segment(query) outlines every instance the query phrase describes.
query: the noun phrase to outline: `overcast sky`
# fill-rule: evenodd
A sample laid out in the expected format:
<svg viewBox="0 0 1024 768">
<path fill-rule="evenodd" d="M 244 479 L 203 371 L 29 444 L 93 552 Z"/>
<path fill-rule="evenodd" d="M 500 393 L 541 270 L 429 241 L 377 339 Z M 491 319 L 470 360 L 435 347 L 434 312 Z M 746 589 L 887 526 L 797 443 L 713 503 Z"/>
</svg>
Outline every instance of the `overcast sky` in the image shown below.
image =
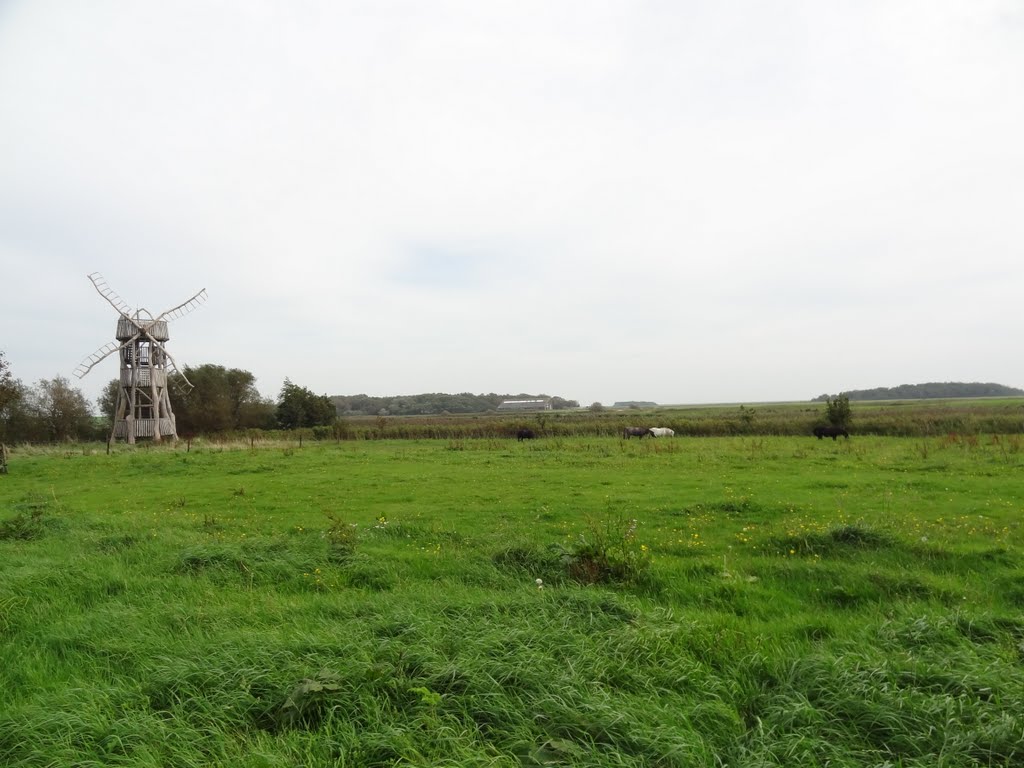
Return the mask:
<svg viewBox="0 0 1024 768">
<path fill-rule="evenodd" d="M 545 393 L 590 403 L 637 399 L 669 403 L 794 401 L 843 390 L 933 381 L 989 381 L 1024 387 L 1024 4 L 1017 0 L 579 1 L 356 2 L 300 1 L 0 0 L 0 349 L 23 382 L 66 375 L 92 399 L 118 371 L 112 356 L 80 382 L 71 374 L 83 357 L 113 338 L 116 317 L 85 276 L 98 270 L 130 306 L 158 313 L 207 288 L 206 305 L 172 324 L 168 348 L 181 364 L 213 363 L 252 371 L 264 396 L 276 396 L 285 377 L 320 394 Z"/>
</svg>

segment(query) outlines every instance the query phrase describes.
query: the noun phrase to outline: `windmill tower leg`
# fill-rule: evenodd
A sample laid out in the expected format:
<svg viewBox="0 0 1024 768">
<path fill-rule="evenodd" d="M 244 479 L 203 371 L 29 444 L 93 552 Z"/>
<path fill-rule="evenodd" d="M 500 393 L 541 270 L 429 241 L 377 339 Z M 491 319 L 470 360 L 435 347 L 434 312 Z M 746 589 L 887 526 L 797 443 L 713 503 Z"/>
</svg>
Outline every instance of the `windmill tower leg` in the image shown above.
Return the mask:
<svg viewBox="0 0 1024 768">
<path fill-rule="evenodd" d="M 155 426 L 153 434 L 153 441 L 159 443 L 161 440 L 161 400 L 162 390 L 158 393 L 156 370 L 151 373 L 150 398 L 152 404 Z"/>
<path fill-rule="evenodd" d="M 166 386 L 161 393 L 161 412 L 165 414 L 164 419 L 169 422 L 169 432 L 165 433 L 173 440 L 177 442 L 178 436 L 176 429 L 176 418 L 171 408 L 170 401 Z"/>
<path fill-rule="evenodd" d="M 138 410 L 139 401 L 138 374 L 137 370 L 130 370 L 128 377 L 130 381 L 130 386 L 127 392 L 128 409 L 127 410 L 125 424 L 125 433 L 126 441 L 130 444 L 134 444 L 136 435 L 136 414 Z"/>
<path fill-rule="evenodd" d="M 125 421 L 128 408 L 128 402 L 123 384 L 123 378 L 119 383 L 113 424 L 110 439 L 111 444 L 118 439 L 118 425 Z"/>
</svg>

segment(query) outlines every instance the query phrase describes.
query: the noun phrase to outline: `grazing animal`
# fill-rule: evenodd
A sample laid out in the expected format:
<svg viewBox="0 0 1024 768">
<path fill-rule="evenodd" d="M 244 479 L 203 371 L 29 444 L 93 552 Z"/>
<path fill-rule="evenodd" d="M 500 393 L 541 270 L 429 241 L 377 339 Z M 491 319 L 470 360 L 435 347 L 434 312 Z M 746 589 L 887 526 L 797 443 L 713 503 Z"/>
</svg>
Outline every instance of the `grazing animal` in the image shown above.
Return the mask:
<svg viewBox="0 0 1024 768">
<path fill-rule="evenodd" d="M 636 437 L 640 439 L 649 434 L 649 429 L 641 427 L 625 427 L 623 433 L 623 438 L 628 439 L 631 437 Z"/>
<path fill-rule="evenodd" d="M 841 435 L 848 439 L 849 437 L 849 432 L 844 428 L 836 426 L 816 426 L 813 430 L 813 434 L 820 440 L 826 437 L 831 437 L 835 441 L 839 435 Z"/>
<path fill-rule="evenodd" d="M 675 435 L 674 430 L 667 428 L 655 427 L 648 430 L 649 434 L 653 437 L 671 437 Z"/>
<path fill-rule="evenodd" d="M 532 429 L 526 428 L 519 428 L 516 433 L 517 441 L 521 441 L 530 439 L 534 439 L 536 435 Z"/>
</svg>

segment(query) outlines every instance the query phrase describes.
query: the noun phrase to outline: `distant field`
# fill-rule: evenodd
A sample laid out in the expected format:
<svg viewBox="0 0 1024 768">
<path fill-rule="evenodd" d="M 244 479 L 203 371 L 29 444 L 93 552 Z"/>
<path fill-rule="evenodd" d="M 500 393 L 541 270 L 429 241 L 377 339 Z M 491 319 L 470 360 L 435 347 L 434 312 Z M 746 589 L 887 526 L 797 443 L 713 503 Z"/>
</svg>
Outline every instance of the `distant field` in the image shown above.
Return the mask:
<svg viewBox="0 0 1024 768">
<path fill-rule="evenodd" d="M 529 443 L 505 439 L 389 440 L 385 439 L 191 445 L 172 448 L 15 450 L 0 484 L 0 766 L 83 766 L 1017 766 L 1024 763 L 1024 456 L 1019 435 L 948 431 L 906 438 L 861 434 L 836 442 L 803 436 L 680 437 L 655 441 L 555 434 Z"/>
<path fill-rule="evenodd" d="M 344 418 L 335 430 L 321 428 L 321 436 L 340 436 L 344 439 L 417 438 L 490 438 L 512 435 L 518 425 L 530 426 L 549 437 L 619 436 L 626 425 L 671 427 L 680 436 L 763 436 L 808 435 L 815 425 L 824 422 L 825 406 L 820 402 L 767 403 L 662 406 L 650 409 L 622 409 L 555 411 L 501 415 L 496 414 L 397 416 L 352 416 Z M 908 437 L 931 437 L 951 434 L 1024 434 L 1024 398 L 960 398 L 956 399 L 852 402 L 852 430 L 854 434 Z"/>
</svg>

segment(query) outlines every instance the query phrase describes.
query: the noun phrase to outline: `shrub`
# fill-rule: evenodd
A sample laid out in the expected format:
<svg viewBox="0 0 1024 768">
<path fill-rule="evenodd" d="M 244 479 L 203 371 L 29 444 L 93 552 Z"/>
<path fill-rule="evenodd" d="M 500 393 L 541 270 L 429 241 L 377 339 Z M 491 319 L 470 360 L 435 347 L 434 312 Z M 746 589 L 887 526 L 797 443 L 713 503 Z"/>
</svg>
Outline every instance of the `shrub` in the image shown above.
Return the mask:
<svg viewBox="0 0 1024 768">
<path fill-rule="evenodd" d="M 848 426 L 851 416 L 851 410 L 848 396 L 844 394 L 840 394 L 830 398 L 826 398 L 826 418 L 831 425 L 844 428 Z"/>
</svg>

